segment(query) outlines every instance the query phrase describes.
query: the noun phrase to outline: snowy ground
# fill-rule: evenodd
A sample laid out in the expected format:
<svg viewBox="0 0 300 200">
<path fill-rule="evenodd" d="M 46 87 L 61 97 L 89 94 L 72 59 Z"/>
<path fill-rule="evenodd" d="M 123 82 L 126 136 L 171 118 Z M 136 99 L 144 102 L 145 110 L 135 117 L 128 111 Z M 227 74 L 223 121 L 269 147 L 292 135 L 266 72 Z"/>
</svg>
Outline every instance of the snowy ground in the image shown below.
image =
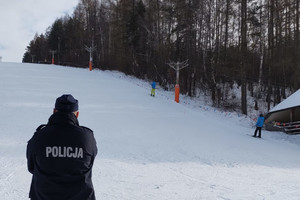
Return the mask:
<svg viewBox="0 0 300 200">
<path fill-rule="evenodd" d="M 249 136 L 253 133 L 253 121 L 235 113 L 224 113 L 184 97 L 179 105 L 173 101 L 173 94 L 158 89 L 156 98 L 150 97 L 150 84 L 124 75 L 117 72 L 100 71 L 96 70 L 91 72 L 86 69 L 81 69 L 48 65 L 41 65 L 6 63 L 0 63 L 0 181 L 0 195 L 2 200 L 16 200 L 27 199 L 31 180 L 31 176 L 27 171 L 25 154 L 27 142 L 31 137 L 37 126 L 46 122 L 51 114 L 56 98 L 65 93 L 70 93 L 79 100 L 80 112 L 79 121 L 81 125 L 87 126 L 94 130 L 99 152 L 93 170 L 93 180 L 97 199 L 106 200 L 211 200 L 219 199 L 242 200 L 260 200 L 264 199 L 281 200 L 285 199 L 292 200 L 300 200 L 300 136 L 288 136 L 282 133 L 276 133 L 263 131 L 263 139 L 256 139 Z"/>
</svg>

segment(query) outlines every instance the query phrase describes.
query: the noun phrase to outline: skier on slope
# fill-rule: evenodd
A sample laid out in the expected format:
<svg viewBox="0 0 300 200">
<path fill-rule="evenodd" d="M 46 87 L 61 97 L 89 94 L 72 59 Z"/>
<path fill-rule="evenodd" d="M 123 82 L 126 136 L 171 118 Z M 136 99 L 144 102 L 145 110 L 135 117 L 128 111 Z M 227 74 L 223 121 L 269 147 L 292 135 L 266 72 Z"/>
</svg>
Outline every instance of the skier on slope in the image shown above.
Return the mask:
<svg viewBox="0 0 300 200">
<path fill-rule="evenodd" d="M 32 138 L 29 141 L 27 147 L 27 155 L 28 171 L 33 175 L 30 189 L 29 198 L 33 200 L 65 200 L 69 199 L 76 200 L 95 200 L 95 196 L 91 178 L 92 174 L 92 168 L 97 151 L 96 142 L 92 131 L 88 128 L 79 125 L 77 118 L 79 114 L 78 109 L 78 101 L 71 95 L 63 95 L 55 100 L 56 101 L 53 115 L 49 119 L 48 124 L 38 127 Z"/>
<path fill-rule="evenodd" d="M 155 96 L 156 82 L 154 80 L 151 85 L 152 87 L 151 92 L 151 96 L 155 97 L 153 96 Z"/>
<path fill-rule="evenodd" d="M 261 138 L 261 130 L 264 123 L 264 118 L 263 114 L 260 114 L 259 118 L 257 119 L 256 128 L 255 132 L 254 133 L 253 137 L 256 137 L 257 135 L 257 130 L 259 132 L 258 137 Z"/>
</svg>

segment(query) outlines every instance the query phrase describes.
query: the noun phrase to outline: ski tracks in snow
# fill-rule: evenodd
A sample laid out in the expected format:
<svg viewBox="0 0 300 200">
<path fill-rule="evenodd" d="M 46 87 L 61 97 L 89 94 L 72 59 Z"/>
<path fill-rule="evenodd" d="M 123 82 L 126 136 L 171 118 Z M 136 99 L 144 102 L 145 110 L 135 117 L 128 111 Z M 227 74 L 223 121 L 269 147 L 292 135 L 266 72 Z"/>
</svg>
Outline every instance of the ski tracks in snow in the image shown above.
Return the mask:
<svg viewBox="0 0 300 200">
<path fill-rule="evenodd" d="M 26 167 L 25 163 L 24 158 L 11 158 L 3 157 L 1 158 L 0 159 L 0 168 L 1 172 L 0 177 L 0 196 L 2 200 L 14 200 L 27 199 L 28 197 L 29 185 L 28 181 L 29 177 Z"/>
</svg>

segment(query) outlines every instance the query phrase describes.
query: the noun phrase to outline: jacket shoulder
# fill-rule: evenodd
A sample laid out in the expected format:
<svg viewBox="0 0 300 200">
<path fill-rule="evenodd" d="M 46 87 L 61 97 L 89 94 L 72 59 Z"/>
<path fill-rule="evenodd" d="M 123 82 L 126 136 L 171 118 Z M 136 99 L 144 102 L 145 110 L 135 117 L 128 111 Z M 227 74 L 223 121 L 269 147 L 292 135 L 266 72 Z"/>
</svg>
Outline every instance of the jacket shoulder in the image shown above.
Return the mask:
<svg viewBox="0 0 300 200">
<path fill-rule="evenodd" d="M 39 127 L 37 127 L 36 131 L 40 131 L 41 130 L 48 125 L 45 124 L 40 125 Z"/>
<path fill-rule="evenodd" d="M 80 126 L 83 130 L 89 132 L 93 133 L 93 131 L 89 128 L 84 126 Z"/>
</svg>

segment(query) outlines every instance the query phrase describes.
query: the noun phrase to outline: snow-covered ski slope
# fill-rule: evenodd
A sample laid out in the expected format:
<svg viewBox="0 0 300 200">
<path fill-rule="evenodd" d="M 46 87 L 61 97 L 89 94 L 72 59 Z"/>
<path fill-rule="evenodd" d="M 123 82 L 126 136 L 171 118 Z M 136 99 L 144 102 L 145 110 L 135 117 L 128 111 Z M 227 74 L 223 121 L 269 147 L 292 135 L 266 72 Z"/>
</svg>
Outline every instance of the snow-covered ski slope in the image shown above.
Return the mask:
<svg viewBox="0 0 300 200">
<path fill-rule="evenodd" d="M 27 167 L 25 155 L 27 142 L 40 124 L 46 123 L 53 110 L 55 99 L 62 94 L 71 94 L 79 100 L 80 113 L 79 118 L 80 124 L 89 127 L 94 131 L 99 151 L 93 170 L 93 180 L 97 199 L 108 200 L 212 200 L 220 199 L 241 200 L 300 200 L 300 136 L 289 136 L 282 133 L 276 133 L 263 131 L 262 135 L 263 139 L 256 139 L 249 136 L 253 134 L 253 122 L 247 118 L 232 114 L 225 114 L 208 107 L 204 110 L 202 104 L 186 98 L 179 104 L 173 101 L 173 94 L 158 89 L 156 97 L 150 97 L 150 84 L 116 72 L 82 69 L 49 65 L 5 63 L 0 63 L 0 200 L 20 200 L 27 199 L 31 180 L 31 176 L 27 171 Z"/>
</svg>

